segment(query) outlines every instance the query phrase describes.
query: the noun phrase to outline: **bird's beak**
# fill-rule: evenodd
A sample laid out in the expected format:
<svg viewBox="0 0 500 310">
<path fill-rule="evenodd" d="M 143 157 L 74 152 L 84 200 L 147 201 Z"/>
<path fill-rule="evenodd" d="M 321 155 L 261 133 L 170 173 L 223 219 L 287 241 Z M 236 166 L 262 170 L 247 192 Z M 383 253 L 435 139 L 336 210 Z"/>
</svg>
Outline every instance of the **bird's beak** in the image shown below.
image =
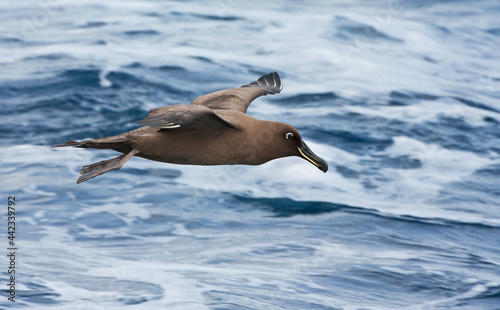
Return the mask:
<svg viewBox="0 0 500 310">
<path fill-rule="evenodd" d="M 317 167 L 317 168 L 326 173 L 328 169 L 328 164 L 322 159 L 313 153 L 305 143 L 303 141 L 302 147 L 299 147 L 298 149 L 302 157 Z"/>
</svg>

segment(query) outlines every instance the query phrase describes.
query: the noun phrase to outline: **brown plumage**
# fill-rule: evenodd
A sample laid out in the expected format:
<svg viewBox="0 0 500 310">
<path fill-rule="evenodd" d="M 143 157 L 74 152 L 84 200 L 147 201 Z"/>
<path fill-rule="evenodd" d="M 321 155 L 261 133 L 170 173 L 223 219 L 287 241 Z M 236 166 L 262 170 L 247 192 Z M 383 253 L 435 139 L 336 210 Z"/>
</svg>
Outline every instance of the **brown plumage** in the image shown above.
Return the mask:
<svg viewBox="0 0 500 310">
<path fill-rule="evenodd" d="M 53 147 L 75 146 L 81 148 L 111 149 L 125 154 L 116 158 L 82 167 L 77 184 L 113 170 L 118 170 L 127 161 L 134 156 L 167 163 L 198 165 L 220 165 L 235 164 L 258 165 L 277 158 L 292 156 L 298 156 L 307 160 L 325 173 L 328 168 L 327 163 L 313 153 L 302 140 L 299 132 L 293 127 L 287 124 L 256 119 L 246 114 L 249 104 L 255 99 L 263 95 L 279 93 L 282 89 L 282 83 L 277 73 L 273 72 L 239 88 L 226 89 L 198 97 L 188 105 L 174 105 L 152 109 L 147 117 L 137 123 L 145 126 L 135 130 L 115 136 L 77 142 L 71 141 Z"/>
</svg>

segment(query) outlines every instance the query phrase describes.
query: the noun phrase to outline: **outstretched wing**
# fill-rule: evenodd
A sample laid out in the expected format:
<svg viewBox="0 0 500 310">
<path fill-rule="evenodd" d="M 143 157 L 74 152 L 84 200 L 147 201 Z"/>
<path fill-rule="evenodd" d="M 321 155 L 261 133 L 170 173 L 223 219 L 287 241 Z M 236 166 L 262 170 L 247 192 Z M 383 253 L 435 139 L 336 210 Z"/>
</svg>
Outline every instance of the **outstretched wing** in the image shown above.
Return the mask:
<svg viewBox="0 0 500 310">
<path fill-rule="evenodd" d="M 137 122 L 138 124 L 152 127 L 160 129 L 206 129 L 229 128 L 237 128 L 229 117 L 217 115 L 213 110 L 203 106 L 178 105 L 156 108 L 149 111 L 149 115 L 145 118 Z"/>
<path fill-rule="evenodd" d="M 227 89 L 207 94 L 199 97 L 194 100 L 190 105 L 195 105 L 204 106 L 216 110 L 233 110 L 245 113 L 250 103 L 255 99 L 263 95 L 280 93 L 283 87 L 278 73 L 272 72 L 247 85 L 237 88 Z"/>
</svg>

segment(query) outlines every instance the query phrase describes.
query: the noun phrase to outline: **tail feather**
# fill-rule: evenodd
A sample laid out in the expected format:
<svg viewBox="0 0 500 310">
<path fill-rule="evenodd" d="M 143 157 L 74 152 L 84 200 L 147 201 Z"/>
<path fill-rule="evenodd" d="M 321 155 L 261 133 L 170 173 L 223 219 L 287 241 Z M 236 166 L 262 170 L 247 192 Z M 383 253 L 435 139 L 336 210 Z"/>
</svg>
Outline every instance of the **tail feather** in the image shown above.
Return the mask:
<svg viewBox="0 0 500 310">
<path fill-rule="evenodd" d="M 120 169 L 132 156 L 133 156 L 140 152 L 134 149 L 127 154 L 122 155 L 116 158 L 106 160 L 89 165 L 85 166 L 80 170 L 81 175 L 75 184 L 79 184 L 88 180 L 96 177 L 103 174 L 111 171 Z"/>
<path fill-rule="evenodd" d="M 79 148 L 84 148 L 107 149 L 112 149 L 119 152 L 123 153 L 127 153 L 131 151 L 132 147 L 127 143 L 126 138 L 119 136 L 114 137 L 100 138 L 99 139 L 79 141 L 69 141 L 63 144 L 52 146 L 49 148 L 53 148 L 66 147 L 71 146 Z"/>
<path fill-rule="evenodd" d="M 67 141 L 66 143 L 58 145 L 52 146 L 49 148 L 67 147 L 68 146 L 79 146 L 90 140 L 86 140 L 84 141 L 77 142 L 75 141 Z"/>
</svg>

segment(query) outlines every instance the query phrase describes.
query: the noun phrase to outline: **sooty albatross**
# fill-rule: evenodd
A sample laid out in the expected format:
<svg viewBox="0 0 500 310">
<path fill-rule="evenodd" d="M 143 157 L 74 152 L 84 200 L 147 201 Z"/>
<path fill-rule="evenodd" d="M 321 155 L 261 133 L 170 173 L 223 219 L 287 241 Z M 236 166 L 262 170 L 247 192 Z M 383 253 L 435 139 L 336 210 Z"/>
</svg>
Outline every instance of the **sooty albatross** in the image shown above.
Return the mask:
<svg viewBox="0 0 500 310">
<path fill-rule="evenodd" d="M 279 76 L 276 72 L 272 72 L 247 85 L 237 88 L 221 90 L 198 97 L 188 105 L 174 105 L 151 109 L 147 117 L 137 122 L 143 127 L 119 135 L 77 142 L 71 141 L 53 147 L 72 146 L 82 148 L 111 149 L 125 154 L 118 157 L 85 166 L 80 171 L 81 175 L 76 183 L 78 184 L 107 172 L 120 169 L 131 157 L 137 156 L 156 161 L 177 164 L 202 165 L 230 165 L 235 164 L 258 165 L 280 157 L 295 156 L 302 157 L 324 172 L 328 170 L 328 164 L 313 153 L 303 141 L 297 129 L 284 123 L 256 119 L 246 114 L 249 104 L 255 99 L 263 95 L 280 93 L 283 87 Z"/>
</svg>

